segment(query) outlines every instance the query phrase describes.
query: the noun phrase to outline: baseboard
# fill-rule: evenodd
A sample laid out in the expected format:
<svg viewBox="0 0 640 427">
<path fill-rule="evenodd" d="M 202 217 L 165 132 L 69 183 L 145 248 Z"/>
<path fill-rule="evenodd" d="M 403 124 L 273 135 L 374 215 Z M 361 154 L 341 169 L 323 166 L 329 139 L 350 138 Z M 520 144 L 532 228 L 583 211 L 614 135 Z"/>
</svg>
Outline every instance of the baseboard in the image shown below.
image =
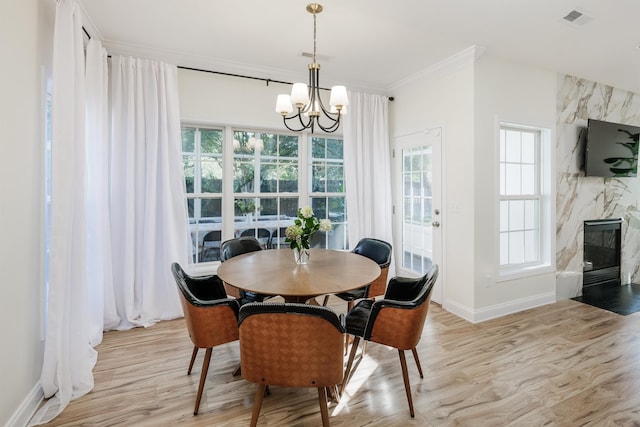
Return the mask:
<svg viewBox="0 0 640 427">
<path fill-rule="evenodd" d="M 473 309 L 467 306 L 456 302 L 452 302 L 448 300 L 445 300 L 442 306 L 445 310 L 450 312 L 455 315 L 473 323 Z"/>
<path fill-rule="evenodd" d="M 44 398 L 44 394 L 39 382 L 29 393 L 5 425 L 5 427 L 23 427 L 27 426 L 31 418 L 40 405 Z"/>
<path fill-rule="evenodd" d="M 550 292 L 542 294 L 494 305 L 487 307 L 476 309 L 457 303 L 448 301 L 443 308 L 448 311 L 472 323 L 478 323 L 529 309 L 557 302 L 555 292 Z"/>
</svg>

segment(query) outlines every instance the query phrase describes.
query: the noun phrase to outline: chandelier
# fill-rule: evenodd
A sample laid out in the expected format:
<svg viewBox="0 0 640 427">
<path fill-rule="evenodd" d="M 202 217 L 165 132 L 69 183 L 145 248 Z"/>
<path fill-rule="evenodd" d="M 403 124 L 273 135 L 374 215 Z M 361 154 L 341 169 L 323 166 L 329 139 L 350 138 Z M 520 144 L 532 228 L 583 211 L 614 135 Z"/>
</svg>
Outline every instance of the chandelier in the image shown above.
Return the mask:
<svg viewBox="0 0 640 427">
<path fill-rule="evenodd" d="M 307 5 L 306 10 L 313 15 L 314 28 L 313 35 L 313 62 L 308 66 L 309 72 L 309 84 L 301 83 L 294 84 L 290 95 L 283 94 L 278 95 L 275 110 L 282 115 L 284 124 L 289 130 L 297 132 L 309 129 L 313 133 L 316 126 L 325 132 L 333 132 L 338 129 L 341 117 L 345 114 L 348 103 L 348 99 L 345 86 L 332 86 L 330 95 L 329 110 L 324 106 L 320 95 L 319 73 L 320 65 L 316 61 L 316 17 L 323 9 L 322 5 L 315 3 Z M 294 115 L 294 106 L 297 111 Z"/>
</svg>

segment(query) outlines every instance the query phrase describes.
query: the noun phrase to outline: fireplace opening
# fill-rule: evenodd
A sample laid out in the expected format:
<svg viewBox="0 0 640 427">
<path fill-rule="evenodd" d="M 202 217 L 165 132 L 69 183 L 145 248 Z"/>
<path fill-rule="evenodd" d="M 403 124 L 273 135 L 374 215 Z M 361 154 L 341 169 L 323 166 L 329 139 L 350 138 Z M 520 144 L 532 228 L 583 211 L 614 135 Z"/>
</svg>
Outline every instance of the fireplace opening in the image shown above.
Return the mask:
<svg viewBox="0 0 640 427">
<path fill-rule="evenodd" d="M 620 285 L 621 269 L 620 271 L 621 259 L 621 230 L 622 218 L 612 218 L 614 219 L 592 220 L 584 221 L 584 252 L 583 275 L 583 288 L 588 287 L 609 284 L 613 284 Z"/>
</svg>

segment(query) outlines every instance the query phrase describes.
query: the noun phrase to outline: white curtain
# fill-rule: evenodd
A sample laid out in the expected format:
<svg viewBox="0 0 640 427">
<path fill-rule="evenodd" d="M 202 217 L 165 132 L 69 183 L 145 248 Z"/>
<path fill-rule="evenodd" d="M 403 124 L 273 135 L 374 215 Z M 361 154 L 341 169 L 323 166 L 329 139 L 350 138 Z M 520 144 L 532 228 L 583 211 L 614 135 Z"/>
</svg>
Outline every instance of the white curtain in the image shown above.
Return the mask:
<svg viewBox="0 0 640 427">
<path fill-rule="evenodd" d="M 187 264 L 190 247 L 181 154 L 181 136 L 178 97 L 177 66 L 128 57 L 112 56 L 112 99 L 111 199 L 113 279 L 115 300 L 119 320 L 118 329 L 149 325 L 159 320 L 170 319 L 183 316 L 176 286 L 170 270 L 171 261 Z"/>
<path fill-rule="evenodd" d="M 102 330 L 149 325 L 159 320 L 183 316 L 175 284 L 170 272 L 170 262 L 188 263 L 190 246 L 181 155 L 180 119 L 178 106 L 177 67 L 129 58 L 113 58 L 112 129 L 109 128 L 107 54 L 99 41 L 92 39 L 87 46 L 85 59 L 81 13 L 77 0 L 57 0 L 54 38 L 52 124 L 52 165 L 50 262 L 46 334 L 43 365 L 40 382 L 47 400 L 30 421 L 30 426 L 45 423 L 56 417 L 70 401 L 87 393 L 94 387 L 92 371 L 98 355 L 93 347 L 102 341 Z"/>
<path fill-rule="evenodd" d="M 377 238 L 393 244 L 392 227 L 391 163 L 388 122 L 388 98 L 384 96 L 351 92 L 349 96 L 349 111 L 343 120 L 345 171 L 346 196 L 350 246 L 354 247 L 361 238 L 368 237 Z"/>
<path fill-rule="evenodd" d="M 87 230 L 87 205 L 85 153 L 85 75 L 81 14 L 76 0 L 58 0 L 56 8 L 54 39 L 52 110 L 52 150 L 50 256 L 49 285 L 44 359 L 40 382 L 47 400 L 44 406 L 32 417 L 31 424 L 37 424 L 47 422 L 59 414 L 71 400 L 87 393 L 93 388 L 92 370 L 95 364 L 97 354 L 91 344 L 93 337 L 88 297 Z"/>
<path fill-rule="evenodd" d="M 98 345 L 102 339 L 102 331 L 114 328 L 118 322 L 113 293 L 113 283 L 111 249 L 111 223 L 109 205 L 109 164 L 110 152 L 109 148 L 108 75 L 107 53 L 99 41 L 93 38 L 89 41 L 86 51 L 86 130 L 87 152 L 86 158 L 87 174 L 87 206 L 88 244 L 87 253 L 90 254 L 87 267 L 89 280 L 89 304 L 91 308 L 91 345 Z"/>
</svg>

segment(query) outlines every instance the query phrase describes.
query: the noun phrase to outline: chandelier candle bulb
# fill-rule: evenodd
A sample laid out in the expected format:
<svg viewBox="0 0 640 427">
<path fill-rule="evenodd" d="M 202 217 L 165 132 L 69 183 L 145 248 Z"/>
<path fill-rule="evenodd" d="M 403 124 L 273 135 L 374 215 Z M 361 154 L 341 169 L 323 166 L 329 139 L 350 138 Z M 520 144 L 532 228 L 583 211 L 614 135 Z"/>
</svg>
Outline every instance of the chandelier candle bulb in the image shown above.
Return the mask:
<svg viewBox="0 0 640 427">
<path fill-rule="evenodd" d="M 280 94 L 277 98 L 276 107 L 275 111 L 285 116 L 289 114 L 289 113 L 293 112 L 293 108 L 290 95 L 284 94 Z"/>
<path fill-rule="evenodd" d="M 340 111 L 344 106 L 348 105 L 348 100 L 346 88 L 347 87 L 339 85 L 340 86 L 333 86 L 331 89 L 330 100 L 330 104 L 332 107 L 336 107 L 336 110 Z"/>
<path fill-rule="evenodd" d="M 297 109 L 301 109 L 310 102 L 309 95 L 307 85 L 303 83 L 295 83 L 292 88 L 291 95 L 290 100 L 291 98 L 291 103 L 295 105 Z"/>
</svg>

